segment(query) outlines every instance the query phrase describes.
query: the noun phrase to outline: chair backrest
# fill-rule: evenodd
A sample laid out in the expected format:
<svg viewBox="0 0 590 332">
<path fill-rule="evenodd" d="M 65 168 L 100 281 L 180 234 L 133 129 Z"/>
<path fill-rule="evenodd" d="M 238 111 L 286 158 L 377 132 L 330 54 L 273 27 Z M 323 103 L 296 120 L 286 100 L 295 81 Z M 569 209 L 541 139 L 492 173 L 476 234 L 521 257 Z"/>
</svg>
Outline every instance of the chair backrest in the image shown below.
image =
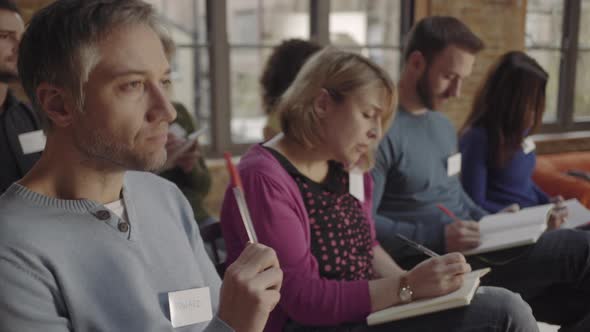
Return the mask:
<svg viewBox="0 0 590 332">
<path fill-rule="evenodd" d="M 225 271 L 225 264 L 221 258 L 221 251 L 219 247 L 219 241 L 223 241 L 221 226 L 219 221 L 212 220 L 208 220 L 201 224 L 200 225 L 200 233 L 204 243 L 210 245 L 212 252 L 212 259 L 216 269 L 222 279 Z"/>
</svg>

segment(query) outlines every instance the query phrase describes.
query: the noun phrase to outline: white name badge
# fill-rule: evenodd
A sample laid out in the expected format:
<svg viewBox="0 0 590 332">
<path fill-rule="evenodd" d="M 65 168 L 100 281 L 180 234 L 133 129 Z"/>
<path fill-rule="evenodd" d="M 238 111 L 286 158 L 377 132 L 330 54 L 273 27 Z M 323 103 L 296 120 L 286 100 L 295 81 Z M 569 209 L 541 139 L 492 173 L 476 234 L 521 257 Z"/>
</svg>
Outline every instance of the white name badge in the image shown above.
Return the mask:
<svg viewBox="0 0 590 332">
<path fill-rule="evenodd" d="M 526 154 L 528 154 L 532 152 L 536 149 L 536 145 L 532 138 L 528 137 L 523 141 L 522 146 L 523 152 Z"/>
<path fill-rule="evenodd" d="M 362 171 L 358 169 L 354 169 L 349 172 L 349 193 L 361 202 L 364 202 L 365 198 L 364 179 L 364 175 Z"/>
<path fill-rule="evenodd" d="M 46 142 L 46 137 L 42 130 L 38 130 L 30 132 L 21 134 L 18 136 L 19 140 L 22 150 L 25 155 L 42 151 L 44 150 Z"/>
<path fill-rule="evenodd" d="M 211 320 L 213 318 L 209 287 L 205 287 L 173 292 L 168 293 L 168 297 L 170 309 L 170 316 L 172 325 L 174 328 L 181 327 Z"/>
<path fill-rule="evenodd" d="M 456 153 L 448 158 L 447 161 L 447 174 L 449 177 L 457 174 L 460 173 L 461 169 L 461 165 L 462 159 L 461 153 Z"/>
</svg>

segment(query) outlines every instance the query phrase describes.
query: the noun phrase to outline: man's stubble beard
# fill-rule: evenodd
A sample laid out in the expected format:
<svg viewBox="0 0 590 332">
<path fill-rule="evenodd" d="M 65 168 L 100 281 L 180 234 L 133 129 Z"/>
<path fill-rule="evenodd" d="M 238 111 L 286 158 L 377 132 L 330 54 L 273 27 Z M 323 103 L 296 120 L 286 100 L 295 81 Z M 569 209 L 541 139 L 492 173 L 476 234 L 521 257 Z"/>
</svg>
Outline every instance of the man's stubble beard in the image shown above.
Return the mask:
<svg viewBox="0 0 590 332">
<path fill-rule="evenodd" d="M 422 76 L 417 82 L 416 91 L 421 103 L 427 108 L 434 111 L 434 103 L 428 80 L 429 74 L 429 66 L 427 66 Z"/>
<path fill-rule="evenodd" d="M 94 130 L 89 135 L 84 138 L 75 140 L 76 148 L 90 161 L 94 161 L 99 165 L 111 168 L 118 168 L 127 171 L 145 171 L 152 172 L 161 168 L 164 164 L 166 160 L 166 153 L 157 156 L 145 154 L 140 154 L 128 147 L 115 141 L 111 137 L 107 137 Z"/>
</svg>

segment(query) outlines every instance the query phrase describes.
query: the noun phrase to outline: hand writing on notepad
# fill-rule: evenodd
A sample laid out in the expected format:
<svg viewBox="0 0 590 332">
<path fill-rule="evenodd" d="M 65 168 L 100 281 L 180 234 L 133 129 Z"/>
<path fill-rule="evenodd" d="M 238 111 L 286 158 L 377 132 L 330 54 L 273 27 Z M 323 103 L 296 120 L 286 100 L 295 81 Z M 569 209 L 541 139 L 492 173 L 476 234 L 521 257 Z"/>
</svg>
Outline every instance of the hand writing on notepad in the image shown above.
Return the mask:
<svg viewBox="0 0 590 332">
<path fill-rule="evenodd" d="M 445 236 L 446 252 L 460 252 L 475 248 L 481 244 L 481 237 L 478 223 L 474 221 L 467 221 L 461 220 L 451 211 L 441 204 L 436 206 L 445 214 L 451 218 L 453 222 L 445 226 Z"/>
<path fill-rule="evenodd" d="M 430 298 L 447 294 L 458 289 L 462 286 L 465 273 L 471 272 L 471 267 L 466 261 L 464 256 L 459 253 L 452 253 L 441 256 L 433 257 L 420 263 L 406 274 L 407 280 L 413 291 L 413 300 Z"/>
<path fill-rule="evenodd" d="M 413 292 L 414 299 L 427 298 L 434 297 L 447 294 L 461 287 L 463 283 L 464 274 L 471 271 L 470 265 L 466 263 L 464 256 L 459 253 L 453 253 L 442 256 L 422 245 L 409 239 L 401 234 L 396 234 L 396 237 L 407 245 L 424 254 L 431 257 L 431 258 L 419 264 L 405 275 L 408 283 L 413 290 L 416 287 L 420 287 L 421 291 Z"/>
<path fill-rule="evenodd" d="M 474 221 L 455 220 L 455 221 L 445 226 L 445 232 L 446 252 L 460 252 L 475 248 L 479 246 L 481 242 L 481 236 L 478 223 Z"/>
</svg>

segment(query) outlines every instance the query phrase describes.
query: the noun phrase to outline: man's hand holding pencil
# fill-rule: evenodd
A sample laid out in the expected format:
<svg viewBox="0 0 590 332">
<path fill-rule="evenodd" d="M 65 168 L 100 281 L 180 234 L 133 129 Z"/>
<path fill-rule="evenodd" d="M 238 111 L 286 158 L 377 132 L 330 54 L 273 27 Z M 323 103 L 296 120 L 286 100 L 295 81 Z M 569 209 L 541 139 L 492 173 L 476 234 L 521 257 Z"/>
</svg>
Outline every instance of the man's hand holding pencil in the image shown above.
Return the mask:
<svg viewBox="0 0 590 332">
<path fill-rule="evenodd" d="M 444 213 L 451 218 L 453 222 L 445 226 L 445 236 L 446 252 L 461 252 L 478 247 L 481 242 L 481 235 L 479 229 L 479 225 L 477 222 L 473 221 L 460 220 L 454 213 L 441 204 L 436 206 Z"/>
<path fill-rule="evenodd" d="M 225 273 L 221 290 L 218 317 L 238 332 L 263 331 L 269 315 L 279 301 L 283 275 L 275 251 L 268 247 L 258 243 L 248 243 L 243 251 L 236 261 L 228 267 Z"/>
<path fill-rule="evenodd" d="M 240 176 L 232 162 L 230 154 L 226 154 L 227 167 L 232 179 L 233 190 L 249 241 L 240 255 L 226 270 L 221 290 L 220 301 L 218 316 L 222 320 L 236 331 L 240 332 L 263 331 L 269 315 L 279 301 L 283 275 L 276 253 L 273 249 L 259 243 L 252 222 L 246 203 Z"/>
</svg>

